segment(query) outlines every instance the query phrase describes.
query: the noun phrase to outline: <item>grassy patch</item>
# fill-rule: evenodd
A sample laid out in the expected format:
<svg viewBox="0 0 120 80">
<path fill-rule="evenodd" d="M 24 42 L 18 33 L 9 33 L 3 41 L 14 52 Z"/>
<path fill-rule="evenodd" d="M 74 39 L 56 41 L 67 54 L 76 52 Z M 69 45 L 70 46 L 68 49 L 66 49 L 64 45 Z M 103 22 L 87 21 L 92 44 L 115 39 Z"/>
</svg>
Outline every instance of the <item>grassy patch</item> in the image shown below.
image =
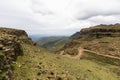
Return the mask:
<svg viewBox="0 0 120 80">
<path fill-rule="evenodd" d="M 101 62 L 109 64 L 114 65 L 120 66 L 120 62 L 119 64 L 120 60 L 118 59 L 112 58 L 100 55 L 98 55 L 94 52 L 90 51 L 84 51 L 85 55 L 84 53 L 83 58 L 90 60 Z"/>
</svg>

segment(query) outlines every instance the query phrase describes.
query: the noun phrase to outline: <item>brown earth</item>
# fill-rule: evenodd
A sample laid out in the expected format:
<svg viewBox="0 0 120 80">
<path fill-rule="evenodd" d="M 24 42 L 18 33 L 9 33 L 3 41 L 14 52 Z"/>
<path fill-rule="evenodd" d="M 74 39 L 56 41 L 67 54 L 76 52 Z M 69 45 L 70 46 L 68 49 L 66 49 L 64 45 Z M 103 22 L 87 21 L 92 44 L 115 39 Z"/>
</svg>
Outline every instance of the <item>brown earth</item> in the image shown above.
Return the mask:
<svg viewBox="0 0 120 80">
<path fill-rule="evenodd" d="M 78 59 L 78 60 L 82 57 L 83 51 L 84 49 L 80 47 L 78 49 L 78 54 L 74 56 L 68 54 L 64 54 L 64 51 L 61 51 L 60 55 L 65 56 L 63 57 L 67 57 L 73 59 Z"/>
</svg>

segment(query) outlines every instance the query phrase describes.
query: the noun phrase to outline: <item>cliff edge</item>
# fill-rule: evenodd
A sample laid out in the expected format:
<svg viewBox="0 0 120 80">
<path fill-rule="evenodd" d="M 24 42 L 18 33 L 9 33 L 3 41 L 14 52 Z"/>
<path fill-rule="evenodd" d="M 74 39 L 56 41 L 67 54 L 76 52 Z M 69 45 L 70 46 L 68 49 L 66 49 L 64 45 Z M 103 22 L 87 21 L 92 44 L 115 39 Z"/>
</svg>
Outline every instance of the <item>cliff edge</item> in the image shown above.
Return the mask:
<svg viewBox="0 0 120 80">
<path fill-rule="evenodd" d="M 8 28 L 0 28 L 0 77 L 2 80 L 5 79 L 9 80 L 13 80 L 13 72 L 12 63 L 14 63 L 14 61 L 18 58 L 16 57 L 24 55 L 23 50 L 21 44 L 24 43 L 28 43 L 32 45 L 33 44 L 34 44 L 30 38 L 29 39 L 27 33 L 23 30 L 12 29 Z"/>
</svg>

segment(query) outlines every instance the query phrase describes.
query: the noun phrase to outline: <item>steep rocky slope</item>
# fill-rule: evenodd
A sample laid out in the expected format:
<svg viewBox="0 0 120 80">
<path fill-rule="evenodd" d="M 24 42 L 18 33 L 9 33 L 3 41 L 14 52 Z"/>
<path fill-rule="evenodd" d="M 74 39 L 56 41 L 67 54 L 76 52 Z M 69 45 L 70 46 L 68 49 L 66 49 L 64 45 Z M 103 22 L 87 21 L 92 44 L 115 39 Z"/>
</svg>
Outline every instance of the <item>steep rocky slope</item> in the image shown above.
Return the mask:
<svg viewBox="0 0 120 80">
<path fill-rule="evenodd" d="M 28 42 L 26 43 L 30 43 L 33 44 L 33 43 L 28 37 L 25 31 L 21 30 L 12 29 L 4 28 L 0 28 L 0 73 L 1 71 L 0 75 L 0 79 L 4 79 L 13 80 L 13 74 L 12 63 L 16 60 L 18 56 L 22 56 L 23 54 L 23 52 L 21 44 L 26 41 Z"/>
<path fill-rule="evenodd" d="M 78 50 L 77 50 L 80 46 L 83 50 L 84 48 L 84 53 L 82 57 L 83 58 L 86 56 L 84 55 L 89 55 L 89 56 L 88 58 L 87 56 L 87 60 L 90 56 L 91 55 L 94 56 L 96 55 L 97 58 L 97 56 L 100 57 L 98 56 L 108 57 L 105 59 L 109 58 L 109 60 L 104 60 L 109 63 L 117 63 L 115 64 L 120 65 L 120 61 L 119 63 L 120 57 L 120 43 L 119 45 L 120 41 L 120 24 L 116 24 L 114 25 L 100 25 L 93 27 L 83 29 L 79 32 L 76 33 L 71 36 L 72 40 L 71 42 L 67 44 L 63 47 L 62 52 L 64 51 L 64 54 L 68 54 L 72 56 L 78 54 Z M 110 60 L 111 59 L 116 59 L 115 61 L 113 60 L 115 62 L 109 62 Z M 102 59 L 98 61 L 100 61 L 103 59 L 101 58 Z M 91 54 L 88 54 L 89 53 Z"/>
</svg>

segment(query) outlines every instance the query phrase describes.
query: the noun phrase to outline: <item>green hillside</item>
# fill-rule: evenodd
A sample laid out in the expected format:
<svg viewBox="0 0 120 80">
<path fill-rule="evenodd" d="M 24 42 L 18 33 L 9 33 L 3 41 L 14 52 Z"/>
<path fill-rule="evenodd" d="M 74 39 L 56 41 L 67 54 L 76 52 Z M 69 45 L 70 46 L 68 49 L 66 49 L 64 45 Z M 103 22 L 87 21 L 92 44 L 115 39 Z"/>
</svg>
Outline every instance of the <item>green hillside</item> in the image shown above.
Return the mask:
<svg viewBox="0 0 120 80">
<path fill-rule="evenodd" d="M 60 36 L 56 37 L 58 36 L 53 37 L 55 36 L 51 37 L 45 37 L 41 38 L 35 42 L 37 43 L 37 44 L 49 51 L 54 52 L 55 52 L 62 48 L 66 43 L 70 42 L 70 41 L 69 37 L 64 37 Z"/>
<path fill-rule="evenodd" d="M 20 57 L 18 57 L 18 59 L 16 63 L 12 65 L 14 65 L 15 80 L 23 79 L 24 80 L 86 80 L 84 79 L 93 80 L 120 80 L 120 71 L 119 66 L 112 65 L 104 63 L 99 63 L 96 61 L 89 60 L 85 59 L 80 60 L 76 60 L 64 57 L 59 55 L 51 54 L 47 52 L 46 52 L 38 47 L 34 46 L 34 47 L 28 44 L 23 44 L 24 52 L 25 52 L 24 56 Z"/>
</svg>

